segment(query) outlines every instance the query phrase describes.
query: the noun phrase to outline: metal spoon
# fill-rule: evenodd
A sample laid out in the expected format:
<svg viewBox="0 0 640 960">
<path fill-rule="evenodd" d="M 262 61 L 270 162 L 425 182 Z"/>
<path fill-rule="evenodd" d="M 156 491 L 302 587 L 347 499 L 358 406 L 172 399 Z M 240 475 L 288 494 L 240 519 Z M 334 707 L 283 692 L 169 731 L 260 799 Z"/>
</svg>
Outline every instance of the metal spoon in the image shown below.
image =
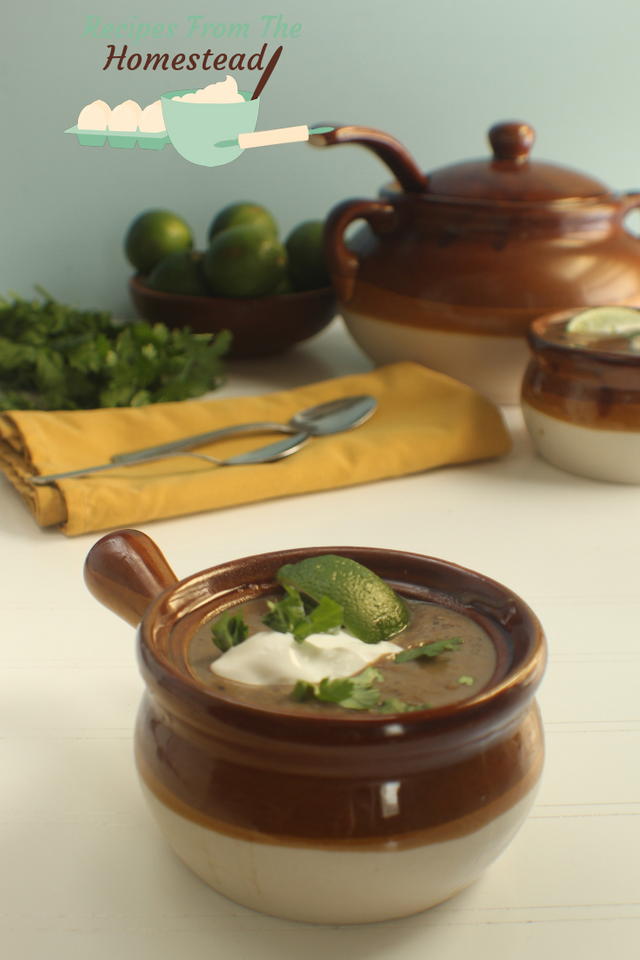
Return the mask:
<svg viewBox="0 0 640 960">
<path fill-rule="evenodd" d="M 24 478 L 35 485 L 46 485 L 59 480 L 81 477 L 92 474 L 136 464 L 143 464 L 176 457 L 188 457 L 200 459 L 221 466 L 241 465 L 273 462 L 295 453 L 310 439 L 310 434 L 306 432 L 299 432 L 284 440 L 223 460 L 198 453 L 183 451 L 177 451 L 132 459 L 125 464 L 113 462 L 51 475 L 35 475 Z"/>
<path fill-rule="evenodd" d="M 375 398 L 369 395 L 358 395 L 346 397 L 320 404 L 298 412 L 285 424 L 269 422 L 252 423 L 237 425 L 179 439 L 165 444 L 116 455 L 111 458 L 112 462 L 122 464 L 139 461 L 145 458 L 168 454 L 181 450 L 187 450 L 213 442 L 217 440 L 247 433 L 264 432 L 278 432 L 292 434 L 302 431 L 312 436 L 322 436 L 340 432 L 357 427 L 371 417 L 377 406 Z"/>
<path fill-rule="evenodd" d="M 109 463 L 57 474 L 40 476 L 30 476 L 25 479 L 36 485 L 45 485 L 59 480 L 84 476 L 120 467 L 151 462 L 178 456 L 195 457 L 221 466 L 266 463 L 281 459 L 297 451 L 313 436 L 328 435 L 357 427 L 371 417 L 378 405 L 374 397 L 362 395 L 332 401 L 301 411 L 292 417 L 288 424 L 282 424 L 266 422 L 241 425 L 177 440 L 171 443 L 123 455 L 120 459 L 113 458 Z M 286 439 L 224 460 L 201 454 L 190 452 L 189 447 L 201 445 L 223 437 L 257 431 L 280 432 L 293 434 Z"/>
</svg>

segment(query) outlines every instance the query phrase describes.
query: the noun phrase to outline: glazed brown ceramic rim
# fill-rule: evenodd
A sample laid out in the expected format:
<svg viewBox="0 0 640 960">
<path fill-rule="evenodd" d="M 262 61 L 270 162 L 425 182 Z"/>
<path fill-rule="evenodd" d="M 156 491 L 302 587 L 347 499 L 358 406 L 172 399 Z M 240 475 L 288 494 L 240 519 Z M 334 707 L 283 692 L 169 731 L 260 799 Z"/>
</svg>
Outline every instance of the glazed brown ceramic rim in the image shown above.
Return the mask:
<svg viewBox="0 0 640 960">
<path fill-rule="evenodd" d="M 291 549 L 246 557 L 210 568 L 183 580 L 160 594 L 145 612 L 138 631 L 138 654 L 144 679 L 168 693 L 175 702 L 183 699 L 207 713 L 216 705 L 228 723 L 243 717 L 277 722 L 281 731 L 296 728 L 300 735 L 311 730 L 376 731 L 384 732 L 391 724 L 400 722 L 407 735 L 423 734 L 425 727 L 457 725 L 484 711 L 498 701 L 518 700 L 517 691 L 527 688 L 526 700 L 531 700 L 542 676 L 546 659 L 545 637 L 537 617 L 523 600 L 500 583 L 466 568 L 434 557 L 377 548 L 334 546 Z M 242 571 L 272 562 L 279 566 L 327 553 L 349 556 L 376 570 L 385 560 L 395 562 L 397 571 L 406 570 L 407 582 L 400 581 L 397 576 L 384 577 L 403 595 L 411 597 L 411 587 L 430 593 L 434 602 L 443 601 L 488 629 L 493 638 L 501 633 L 508 646 L 509 629 L 489 612 L 500 608 L 497 603 L 483 602 L 479 587 L 484 586 L 486 595 L 497 592 L 504 608 L 518 615 L 520 629 L 527 635 L 526 651 L 520 662 L 513 666 L 513 657 L 502 678 L 495 683 L 491 681 L 476 696 L 442 707 L 408 713 L 362 715 L 333 717 L 290 713 L 225 698 L 200 683 L 159 650 L 154 640 L 154 631 L 159 621 L 181 610 L 184 617 L 196 618 L 201 610 L 200 624 L 209 618 L 212 602 L 217 599 L 216 613 L 252 597 L 263 595 L 278 587 L 275 578 L 247 580 Z M 414 578 L 411 584 L 408 571 L 410 564 L 426 564 L 460 579 L 461 586 L 457 594 L 440 590 Z M 226 574 L 235 580 L 235 585 L 221 588 L 218 594 L 210 592 L 209 581 L 215 577 L 223 581 Z M 463 603 L 465 593 L 473 598 L 472 586 L 479 590 L 472 603 L 483 604 L 484 608 Z M 255 588 L 254 593 L 239 597 L 238 592 Z M 238 574 L 244 578 L 244 583 L 238 587 Z M 175 628 L 174 624 L 168 630 L 171 637 Z"/>
<path fill-rule="evenodd" d="M 569 345 L 547 340 L 544 335 L 544 331 L 553 324 L 569 320 L 573 317 L 594 308 L 585 306 L 585 307 L 545 314 L 536 318 L 531 324 L 527 333 L 527 339 L 531 348 L 535 353 L 542 352 L 551 352 L 569 359 L 587 358 L 614 367 L 621 367 L 640 368 L 640 355 L 636 356 L 608 353 L 587 347 L 576 348 Z M 629 306 L 629 309 L 637 309 L 640 321 L 640 308 L 622 303 L 616 306 Z"/>
</svg>

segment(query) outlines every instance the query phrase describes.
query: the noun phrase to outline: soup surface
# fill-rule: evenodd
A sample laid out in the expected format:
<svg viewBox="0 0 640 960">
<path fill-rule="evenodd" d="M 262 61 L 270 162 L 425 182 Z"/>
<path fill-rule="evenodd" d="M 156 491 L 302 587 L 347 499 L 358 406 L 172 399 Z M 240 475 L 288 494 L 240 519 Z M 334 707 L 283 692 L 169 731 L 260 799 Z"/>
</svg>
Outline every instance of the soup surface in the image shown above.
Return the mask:
<svg viewBox="0 0 640 960">
<path fill-rule="evenodd" d="M 603 353 L 640 357 L 640 335 L 637 331 L 633 334 L 615 335 L 604 335 L 596 333 L 587 333 L 571 332 L 566 329 L 569 321 L 564 320 L 556 323 L 550 323 L 545 329 L 542 335 L 547 341 L 582 350 L 591 350 Z"/>
<path fill-rule="evenodd" d="M 471 619 L 444 606 L 424 602 L 405 600 L 410 613 L 409 627 L 389 640 L 403 649 L 411 649 L 422 644 L 459 638 L 462 642 L 451 650 L 446 650 L 434 657 L 423 656 L 403 663 L 396 663 L 394 656 L 386 655 L 372 665 L 384 676 L 374 683 L 382 701 L 400 700 L 409 707 L 427 706 L 435 708 L 475 696 L 489 681 L 495 672 L 497 659 L 495 647 L 488 633 Z M 299 702 L 292 697 L 293 684 L 269 684 L 259 685 L 240 683 L 223 678 L 211 670 L 211 663 L 223 655 L 212 643 L 211 624 L 216 620 L 210 620 L 199 629 L 191 641 L 188 653 L 188 665 L 194 677 L 205 686 L 218 692 L 227 698 L 288 712 L 339 715 L 376 712 L 376 706 L 369 711 L 358 711 L 315 699 Z M 262 618 L 268 612 L 267 599 L 280 599 L 275 597 L 249 601 L 241 606 L 250 636 L 265 630 Z"/>
</svg>

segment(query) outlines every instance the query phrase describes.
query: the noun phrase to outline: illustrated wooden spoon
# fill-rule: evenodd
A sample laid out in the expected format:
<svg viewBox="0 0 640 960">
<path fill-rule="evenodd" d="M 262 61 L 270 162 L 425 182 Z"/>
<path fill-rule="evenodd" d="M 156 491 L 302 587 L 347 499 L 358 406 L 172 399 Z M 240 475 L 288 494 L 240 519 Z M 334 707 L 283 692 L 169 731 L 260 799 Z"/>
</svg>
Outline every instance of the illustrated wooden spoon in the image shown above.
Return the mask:
<svg viewBox="0 0 640 960">
<path fill-rule="evenodd" d="M 266 67 L 250 100 L 255 100 L 259 97 L 270 77 L 281 55 L 283 48 L 281 45 L 274 53 Z"/>
</svg>

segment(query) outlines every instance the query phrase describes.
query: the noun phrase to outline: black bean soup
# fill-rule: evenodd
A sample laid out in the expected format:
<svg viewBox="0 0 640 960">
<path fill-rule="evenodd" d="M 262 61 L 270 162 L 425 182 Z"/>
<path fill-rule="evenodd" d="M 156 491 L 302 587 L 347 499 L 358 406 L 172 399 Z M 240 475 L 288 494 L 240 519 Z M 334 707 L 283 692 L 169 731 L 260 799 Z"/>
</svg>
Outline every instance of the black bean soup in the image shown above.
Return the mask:
<svg viewBox="0 0 640 960">
<path fill-rule="evenodd" d="M 434 708 L 460 701 L 476 695 L 491 680 L 496 668 L 496 649 L 488 633 L 471 619 L 447 607 L 427 602 L 405 600 L 410 613 L 410 622 L 405 630 L 389 640 L 406 650 L 422 644 L 458 638 L 463 641 L 452 650 L 446 650 L 434 657 L 423 656 L 405 663 L 396 663 L 393 655 L 387 655 L 372 664 L 385 678 L 376 682 L 382 701 L 398 699 L 410 707 L 426 705 Z M 323 702 L 314 699 L 300 703 L 292 697 L 293 686 L 288 684 L 251 685 L 228 680 L 210 670 L 211 663 L 222 655 L 212 642 L 211 625 L 215 620 L 209 620 L 196 632 L 189 646 L 188 665 L 194 677 L 205 686 L 220 693 L 226 698 L 288 712 L 352 715 L 356 712 L 336 704 Z M 242 604 L 243 616 L 249 628 L 249 636 L 267 629 L 261 621 L 267 610 L 267 597 Z"/>
</svg>

